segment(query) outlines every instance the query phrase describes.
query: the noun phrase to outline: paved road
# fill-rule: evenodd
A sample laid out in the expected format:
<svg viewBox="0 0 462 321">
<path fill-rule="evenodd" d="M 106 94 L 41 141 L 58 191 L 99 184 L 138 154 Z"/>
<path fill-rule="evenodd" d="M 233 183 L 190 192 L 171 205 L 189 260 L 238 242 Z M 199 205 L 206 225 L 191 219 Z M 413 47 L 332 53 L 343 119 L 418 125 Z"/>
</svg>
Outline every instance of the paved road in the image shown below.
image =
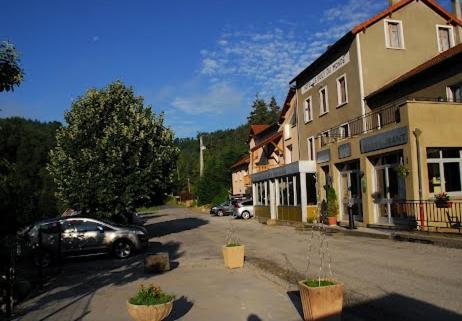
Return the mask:
<svg viewBox="0 0 462 321">
<path fill-rule="evenodd" d="M 107 258 L 76 260 L 67 263 L 62 273 L 49 286 L 44 293 L 24 303 L 16 320 L 129 320 L 124 304 L 127 297 L 131 295 L 141 283 L 155 283 L 177 295 L 174 312 L 168 320 L 253 321 L 279 320 L 284 321 L 301 320 L 297 292 L 272 282 L 269 272 L 279 273 L 288 267 L 294 274 L 305 274 L 308 242 L 312 236 L 310 232 L 298 232 L 290 227 L 271 227 L 251 221 L 234 220 L 193 213 L 188 209 L 164 208 L 149 218 L 147 225 L 152 237 L 149 251 L 168 251 L 177 268 L 165 274 L 153 276 L 144 273 L 142 267 L 142 254 L 123 262 Z M 352 237 L 341 235 L 331 235 L 326 237 L 332 262 L 334 276 L 345 283 L 346 293 L 344 320 L 446 320 L 462 320 L 462 250 L 441 248 L 430 245 L 399 242 L 361 237 Z M 260 272 L 249 265 L 242 270 L 227 271 L 222 267 L 221 246 L 225 241 L 230 221 L 242 243 L 246 245 L 246 254 L 248 261 L 264 267 L 267 272 Z M 318 239 L 315 233 L 312 247 L 310 276 L 316 276 L 319 268 Z"/>
</svg>

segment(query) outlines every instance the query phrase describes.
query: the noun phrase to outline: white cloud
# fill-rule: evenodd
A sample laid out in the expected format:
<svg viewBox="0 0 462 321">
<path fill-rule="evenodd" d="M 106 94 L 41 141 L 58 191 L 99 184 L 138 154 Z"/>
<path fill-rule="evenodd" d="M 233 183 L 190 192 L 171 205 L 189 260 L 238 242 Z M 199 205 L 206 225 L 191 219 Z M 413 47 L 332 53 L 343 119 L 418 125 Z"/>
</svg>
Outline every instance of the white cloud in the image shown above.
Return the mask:
<svg viewBox="0 0 462 321">
<path fill-rule="evenodd" d="M 205 92 L 202 91 L 189 95 L 177 97 L 173 100 L 172 105 L 173 107 L 186 113 L 195 115 L 204 113 L 219 114 L 229 111 L 241 106 L 243 102 L 243 93 L 227 83 L 220 83 L 216 84 L 211 84 Z"/>
</svg>

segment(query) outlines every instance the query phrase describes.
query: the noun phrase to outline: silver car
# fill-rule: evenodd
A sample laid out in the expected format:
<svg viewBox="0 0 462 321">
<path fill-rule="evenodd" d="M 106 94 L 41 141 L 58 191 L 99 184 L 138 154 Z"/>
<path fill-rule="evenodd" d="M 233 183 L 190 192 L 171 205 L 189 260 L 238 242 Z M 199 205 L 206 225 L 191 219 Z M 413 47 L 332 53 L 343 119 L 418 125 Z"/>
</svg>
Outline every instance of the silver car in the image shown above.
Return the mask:
<svg viewBox="0 0 462 321">
<path fill-rule="evenodd" d="M 111 222 L 101 221 L 89 218 L 75 217 L 68 217 L 38 222 L 27 231 L 27 236 L 29 243 L 32 247 L 39 248 L 48 255 L 59 254 L 63 257 L 90 255 L 109 253 L 113 254 L 118 258 L 126 258 L 135 252 L 147 247 L 149 238 L 146 228 L 139 226 L 125 226 L 116 224 Z M 41 234 L 41 242 L 38 241 Z"/>
<path fill-rule="evenodd" d="M 247 220 L 254 216 L 254 211 L 253 202 L 252 200 L 249 200 L 245 201 L 239 201 L 235 203 L 234 211 L 233 212 L 233 216 L 236 218 L 242 218 L 246 220 Z"/>
</svg>

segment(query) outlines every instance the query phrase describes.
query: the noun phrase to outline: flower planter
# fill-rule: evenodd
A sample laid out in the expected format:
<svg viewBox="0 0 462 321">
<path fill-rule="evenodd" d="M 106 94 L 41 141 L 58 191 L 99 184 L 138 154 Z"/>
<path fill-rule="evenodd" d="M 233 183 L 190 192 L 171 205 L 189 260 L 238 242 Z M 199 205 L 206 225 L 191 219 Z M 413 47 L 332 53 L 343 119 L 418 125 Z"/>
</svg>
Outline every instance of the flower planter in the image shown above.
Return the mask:
<svg viewBox="0 0 462 321">
<path fill-rule="evenodd" d="M 223 247 L 223 251 L 224 263 L 225 267 L 232 269 L 238 268 L 242 268 L 244 264 L 244 248 L 246 248 L 242 245 L 238 245 L 240 246 L 235 246 L 229 247 L 225 246 Z"/>
<path fill-rule="evenodd" d="M 452 206 L 452 202 L 435 202 L 436 207 L 439 208 L 451 208 Z"/>
<path fill-rule="evenodd" d="M 299 282 L 300 295 L 303 309 L 304 319 L 306 321 L 322 320 L 323 321 L 340 321 L 342 311 L 344 286 L 343 284 L 333 280 L 328 280 L 335 282 L 335 284 L 326 286 L 316 287 L 309 287 L 302 281 Z"/>
<path fill-rule="evenodd" d="M 173 300 L 164 304 L 152 305 L 134 305 L 127 301 L 127 309 L 130 316 L 136 321 L 160 321 L 165 319 L 170 313 L 172 309 L 173 305 Z"/>
<path fill-rule="evenodd" d="M 333 226 L 337 225 L 337 217 L 335 216 L 329 216 L 327 217 L 328 223 L 329 226 Z"/>
</svg>

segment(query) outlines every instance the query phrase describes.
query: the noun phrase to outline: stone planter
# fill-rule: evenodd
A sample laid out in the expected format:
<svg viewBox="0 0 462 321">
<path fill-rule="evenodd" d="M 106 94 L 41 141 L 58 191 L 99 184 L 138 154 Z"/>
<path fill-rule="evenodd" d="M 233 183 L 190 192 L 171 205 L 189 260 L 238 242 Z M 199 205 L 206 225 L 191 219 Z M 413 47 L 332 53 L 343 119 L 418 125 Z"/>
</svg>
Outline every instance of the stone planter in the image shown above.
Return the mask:
<svg viewBox="0 0 462 321">
<path fill-rule="evenodd" d="M 328 223 L 329 226 L 333 226 L 337 225 L 337 217 L 335 216 L 329 216 L 327 217 Z"/>
<path fill-rule="evenodd" d="M 344 285 L 332 279 L 336 283 L 335 285 L 316 287 L 309 287 L 302 281 L 299 282 L 300 295 L 303 308 L 304 320 L 309 321 L 319 320 L 326 321 L 340 321 L 341 317 L 343 302 Z"/>
<path fill-rule="evenodd" d="M 223 252 L 224 262 L 225 267 L 232 269 L 237 268 L 242 268 L 244 264 L 244 251 L 245 247 L 242 245 L 238 246 L 228 247 L 224 246 L 223 248 Z"/>
<path fill-rule="evenodd" d="M 130 316 L 136 321 L 160 321 L 165 319 L 170 313 L 172 309 L 173 305 L 173 300 L 164 304 L 152 305 L 134 305 L 127 301 L 127 309 Z"/>
</svg>

